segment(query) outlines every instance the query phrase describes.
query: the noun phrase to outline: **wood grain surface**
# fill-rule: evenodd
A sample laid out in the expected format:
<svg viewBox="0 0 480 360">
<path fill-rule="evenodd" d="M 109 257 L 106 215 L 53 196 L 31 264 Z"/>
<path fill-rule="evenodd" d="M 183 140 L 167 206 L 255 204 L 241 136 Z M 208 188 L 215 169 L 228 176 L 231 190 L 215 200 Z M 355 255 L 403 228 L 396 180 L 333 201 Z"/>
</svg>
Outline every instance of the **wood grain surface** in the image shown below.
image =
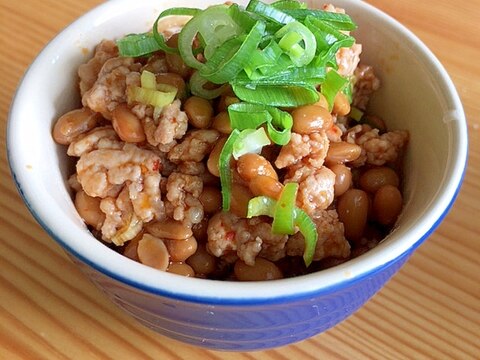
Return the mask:
<svg viewBox="0 0 480 360">
<path fill-rule="evenodd" d="M 58 246 L 33 219 L 22 202 L 11 180 L 5 149 L 6 120 L 11 100 L 22 75 L 35 56 L 54 35 L 77 17 L 102 1 L 98 0 L 0 0 L 0 308 L 0 359 L 272 359 L 480 359 L 480 353 L 480 180 L 480 0 L 471 0 L 460 3 L 447 0 L 402 0 L 392 1 L 368 0 L 374 5 L 396 18 L 412 30 L 430 47 L 447 69 L 458 89 L 467 114 L 470 140 L 469 164 L 462 190 L 452 210 L 441 225 L 386 287 L 353 316 L 336 327 L 309 340 L 275 350 L 247 353 L 222 353 L 190 347 L 161 336 L 143 327 L 111 305 L 103 295 L 83 277 Z"/>
</svg>

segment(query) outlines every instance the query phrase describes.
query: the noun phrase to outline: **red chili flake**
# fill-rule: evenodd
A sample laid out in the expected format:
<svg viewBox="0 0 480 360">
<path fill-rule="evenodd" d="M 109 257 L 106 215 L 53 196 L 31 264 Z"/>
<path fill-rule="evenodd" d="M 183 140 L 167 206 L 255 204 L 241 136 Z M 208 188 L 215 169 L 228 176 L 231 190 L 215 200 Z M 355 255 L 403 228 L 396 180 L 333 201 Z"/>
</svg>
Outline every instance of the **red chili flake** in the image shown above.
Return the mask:
<svg viewBox="0 0 480 360">
<path fill-rule="evenodd" d="M 158 171 L 160 168 L 160 160 L 155 160 L 157 161 L 154 161 L 152 169 L 152 171 Z"/>
<path fill-rule="evenodd" d="M 233 231 L 229 231 L 228 233 L 227 231 L 226 238 L 229 241 L 233 241 L 235 237 L 235 232 Z"/>
</svg>

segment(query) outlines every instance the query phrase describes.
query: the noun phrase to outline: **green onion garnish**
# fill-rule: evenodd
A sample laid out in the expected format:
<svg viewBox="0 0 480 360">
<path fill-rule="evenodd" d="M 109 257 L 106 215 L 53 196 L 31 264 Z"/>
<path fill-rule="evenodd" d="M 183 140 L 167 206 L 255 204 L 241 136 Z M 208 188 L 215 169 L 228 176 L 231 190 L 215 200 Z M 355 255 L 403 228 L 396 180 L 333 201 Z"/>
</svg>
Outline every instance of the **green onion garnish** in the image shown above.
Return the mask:
<svg viewBox="0 0 480 360">
<path fill-rule="evenodd" d="M 338 92 L 342 90 L 349 81 L 345 77 L 340 76 L 336 71 L 332 70 L 327 73 L 326 78 L 324 82 L 321 86 L 321 92 L 325 97 L 329 105 L 329 110 L 332 110 L 334 100 Z"/>
<path fill-rule="evenodd" d="M 142 34 L 132 34 L 128 35 L 123 38 L 119 39 L 116 43 L 119 49 L 120 55 L 127 57 L 137 57 L 147 55 L 157 51 L 161 50 L 161 47 L 159 46 L 152 33 L 146 33 Z"/>
<path fill-rule="evenodd" d="M 243 155 L 249 153 L 255 153 L 259 154 L 264 146 L 270 145 L 271 142 L 266 133 L 264 128 L 260 126 L 260 128 L 256 130 L 252 129 L 247 129 L 242 131 L 233 146 L 232 155 L 236 160 Z"/>
<path fill-rule="evenodd" d="M 291 129 L 293 125 L 293 120 L 290 114 L 275 107 L 249 103 L 234 103 L 229 106 L 228 109 L 231 127 L 235 129 L 243 130 L 248 129 L 255 129 L 266 123 L 268 135 L 272 141 L 278 145 L 285 145 L 289 142 L 291 134 Z"/>
<path fill-rule="evenodd" d="M 159 33 L 158 28 L 158 24 L 161 19 L 167 16 L 175 15 L 188 16 L 193 16 L 197 14 L 202 11 L 200 9 L 192 8 L 172 8 L 164 11 L 158 16 L 153 25 L 152 31 L 155 39 L 160 49 L 168 53 L 178 53 L 178 49 L 168 46 L 163 36 Z"/>
<path fill-rule="evenodd" d="M 202 10 L 191 8 L 172 8 L 161 13 L 155 21 L 152 32 L 127 36 L 117 41 L 121 56 L 139 57 L 159 51 L 179 53 L 186 65 L 196 70 L 189 80 L 189 87 L 192 94 L 208 99 L 215 99 L 224 93 L 230 85 L 235 94 L 242 102 L 230 105 L 228 111 L 233 130 L 221 151 L 219 165 L 224 210 L 228 211 L 230 207 L 232 178 L 230 163 L 232 156 L 236 158 L 250 152 L 257 152 L 271 141 L 279 145 L 286 145 L 290 140 L 293 121 L 289 113 L 277 107 L 291 108 L 314 103 L 319 100 L 319 87 L 331 110 L 336 95 L 343 91 L 351 101 L 352 82 L 337 73 L 336 54 L 340 48 L 353 46 L 356 40 L 345 32 L 356 29 L 356 25 L 348 15 L 318 10 L 311 10 L 298 0 L 279 0 L 269 5 L 259 0 L 251 0 L 245 8 L 238 5 L 215 5 Z M 308 266 L 313 258 L 317 236 L 316 226 L 305 212 L 295 206 L 296 184 L 287 184 L 278 201 L 262 197 L 254 198 L 249 202 L 248 216 L 267 215 L 274 218 L 272 229 L 277 233 L 292 234 L 295 225 L 304 236 L 306 243 L 304 257 L 305 262 Z M 174 90 L 156 85 L 154 74 L 143 72 L 141 78 L 142 87 L 128 87 L 128 100 L 150 104 L 158 108 L 174 100 L 175 94 Z M 178 38 L 178 49 L 168 46 L 164 37 L 158 30 L 158 24 L 164 18 L 172 15 L 192 16 L 180 32 Z M 352 107 L 351 117 L 355 119 L 362 116 Z M 215 89 L 211 84 L 219 84 Z"/>
<path fill-rule="evenodd" d="M 240 135 L 240 131 L 237 129 L 233 129 L 232 133 L 229 136 L 223 147 L 219 157 L 219 168 L 221 184 L 222 200 L 222 207 L 224 211 L 229 211 L 230 207 L 231 195 L 231 189 L 232 177 L 230 165 L 230 161 L 232 156 L 234 145 Z"/>
<path fill-rule="evenodd" d="M 362 120 L 364 113 L 364 112 L 357 108 L 353 106 L 352 105 L 350 112 L 349 117 L 358 122 L 359 122 Z"/>
<path fill-rule="evenodd" d="M 309 216 L 302 210 L 298 208 L 295 208 L 295 226 L 297 226 L 305 239 L 305 248 L 303 257 L 305 263 L 307 267 L 311 264 L 315 252 L 316 244 L 318 239 L 318 235 L 317 230 L 315 224 Z"/>
<path fill-rule="evenodd" d="M 288 183 L 285 187 L 289 186 L 286 193 L 283 189 L 282 193 L 285 203 L 288 203 L 284 211 L 279 209 L 282 199 L 278 201 L 265 196 L 261 196 L 253 198 L 249 201 L 247 213 L 247 218 L 258 216 L 268 216 L 273 218 L 272 233 L 274 233 L 274 226 L 278 226 L 282 221 L 288 223 L 289 228 L 284 230 L 283 234 L 290 234 L 290 226 L 298 227 L 300 233 L 304 236 L 305 242 L 305 248 L 303 256 L 305 263 L 307 267 L 312 263 L 318 238 L 318 234 L 315 223 L 312 220 L 303 210 L 295 206 L 295 197 L 291 194 L 296 194 L 297 189 L 295 184 L 290 185 Z"/>
<path fill-rule="evenodd" d="M 287 183 L 284 187 L 282 191 L 279 199 L 276 204 L 272 226 L 272 233 L 277 234 L 286 234 L 291 235 L 295 233 L 294 224 L 294 213 L 296 196 L 298 188 L 298 184 L 294 183 Z"/>
</svg>

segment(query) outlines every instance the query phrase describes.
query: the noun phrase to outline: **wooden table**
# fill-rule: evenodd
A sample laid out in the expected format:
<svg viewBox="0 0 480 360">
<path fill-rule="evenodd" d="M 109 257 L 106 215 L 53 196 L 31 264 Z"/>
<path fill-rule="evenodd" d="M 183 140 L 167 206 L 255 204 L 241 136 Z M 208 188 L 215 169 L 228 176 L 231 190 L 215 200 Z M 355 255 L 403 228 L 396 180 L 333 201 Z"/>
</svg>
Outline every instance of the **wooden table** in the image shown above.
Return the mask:
<svg viewBox="0 0 480 360">
<path fill-rule="evenodd" d="M 333 329 L 306 341 L 276 350 L 241 354 L 207 351 L 184 345 L 159 335 L 139 325 L 110 304 L 104 296 L 82 276 L 60 248 L 38 225 L 24 206 L 11 180 L 5 152 L 5 124 L 12 96 L 25 69 L 49 39 L 69 23 L 101 1 L 97 0 L 18 0 L 0 0 L 0 133 L 0 359 L 108 359 L 306 359 L 480 359 L 480 115 L 480 0 L 463 1 L 459 6 L 448 0 L 404 0 L 392 1 L 370 0 L 370 2 L 399 20 L 417 34 L 435 53 L 450 73 L 463 101 L 467 115 L 470 139 L 470 160 L 463 187 L 452 210 L 443 223 L 385 288 L 353 316 Z"/>
</svg>

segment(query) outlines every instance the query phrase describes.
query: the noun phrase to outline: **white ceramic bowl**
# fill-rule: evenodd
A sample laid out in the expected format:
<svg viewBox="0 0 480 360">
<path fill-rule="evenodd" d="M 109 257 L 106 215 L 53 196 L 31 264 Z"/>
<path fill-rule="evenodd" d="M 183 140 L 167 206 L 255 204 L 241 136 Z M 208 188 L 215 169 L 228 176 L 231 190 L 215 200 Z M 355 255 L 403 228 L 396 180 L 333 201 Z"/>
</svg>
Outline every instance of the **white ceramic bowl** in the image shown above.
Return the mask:
<svg viewBox="0 0 480 360">
<path fill-rule="evenodd" d="M 327 329 L 351 314 L 380 289 L 407 259 L 413 251 L 437 226 L 448 211 L 459 189 L 465 167 L 467 151 L 467 133 L 464 112 L 455 88 L 443 67 L 430 51 L 408 30 L 390 17 L 364 2 L 344 0 L 332 1 L 345 8 L 359 26 L 356 36 L 364 46 L 363 61 L 374 66 L 384 85 L 373 100 L 373 111 L 385 118 L 390 129 L 409 129 L 411 137 L 405 166 L 404 211 L 394 231 L 378 246 L 364 255 L 333 268 L 306 276 L 265 283 L 235 283 L 186 278 L 152 269 L 130 260 L 107 248 L 89 233 L 74 208 L 66 180 L 72 169 L 64 148 L 55 144 L 51 136 L 52 125 L 60 115 L 79 106 L 76 79 L 77 66 L 86 61 L 85 49 L 91 51 L 100 40 L 117 38 L 128 33 L 143 32 L 150 27 L 158 13 L 168 5 L 161 1 L 143 0 L 120 0 L 106 2 L 75 21 L 48 44 L 31 65 L 20 85 L 12 105 L 9 117 L 7 146 L 11 171 L 20 192 L 34 217 L 84 271 L 116 304 L 148 326 L 164 334 L 189 343 L 217 349 L 252 350 L 282 345 L 301 340 Z M 172 0 L 168 6 L 196 6 L 197 2 L 182 0 Z M 202 6 L 213 4 L 214 0 L 202 1 Z"/>
</svg>

